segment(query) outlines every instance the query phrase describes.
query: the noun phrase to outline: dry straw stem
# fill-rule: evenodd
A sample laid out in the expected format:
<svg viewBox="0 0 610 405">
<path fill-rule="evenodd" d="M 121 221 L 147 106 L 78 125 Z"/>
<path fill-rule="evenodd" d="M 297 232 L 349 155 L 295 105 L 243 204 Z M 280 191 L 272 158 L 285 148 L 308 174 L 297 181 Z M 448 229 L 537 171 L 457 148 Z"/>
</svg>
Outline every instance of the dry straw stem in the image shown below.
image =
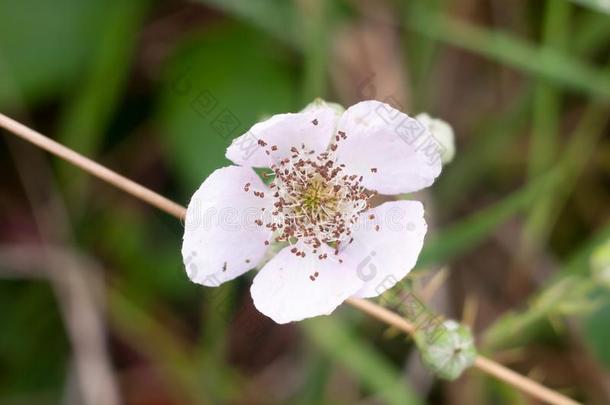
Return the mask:
<svg viewBox="0 0 610 405">
<path fill-rule="evenodd" d="M 184 207 L 93 161 L 14 120 L 0 113 L 0 126 L 17 136 L 71 163 L 92 175 L 99 178 L 179 219 L 184 219 L 186 211 Z M 579 403 L 561 394 L 546 387 L 531 379 L 517 373 L 490 359 L 479 355 L 475 361 L 474 366 L 486 373 L 497 378 L 538 399 L 556 405 L 577 404 Z M 416 327 L 398 314 L 368 300 L 350 298 L 347 302 L 354 307 L 375 318 L 410 335 L 414 333 Z"/>
</svg>

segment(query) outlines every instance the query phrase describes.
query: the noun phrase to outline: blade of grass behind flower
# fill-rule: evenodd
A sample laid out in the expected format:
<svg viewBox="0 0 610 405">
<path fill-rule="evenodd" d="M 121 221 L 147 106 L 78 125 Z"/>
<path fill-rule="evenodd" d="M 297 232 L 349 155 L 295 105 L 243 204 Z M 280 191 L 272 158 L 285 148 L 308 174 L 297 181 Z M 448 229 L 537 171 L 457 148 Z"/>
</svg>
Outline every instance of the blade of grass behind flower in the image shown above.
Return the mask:
<svg viewBox="0 0 610 405">
<path fill-rule="evenodd" d="M 610 15 L 610 3 L 604 0 L 568 0 L 573 3 L 581 5 L 581 6 L 589 8 L 598 12 L 606 15 Z"/>
<path fill-rule="evenodd" d="M 197 384 L 204 386 L 208 397 L 215 396 L 220 397 L 232 395 L 236 392 L 233 388 L 236 380 L 224 361 L 226 336 L 226 326 L 230 319 L 219 315 L 219 306 L 231 303 L 224 301 L 226 294 L 236 288 L 230 283 L 226 284 L 221 295 L 218 289 L 206 289 L 202 291 L 194 285 L 186 285 L 191 291 L 185 291 L 185 276 L 179 256 L 171 240 L 175 240 L 174 230 L 165 228 L 163 224 L 149 218 L 145 221 L 131 212 L 124 212 L 115 207 L 106 213 L 97 213 L 94 219 L 89 220 L 88 229 L 95 229 L 96 239 L 90 242 L 88 249 L 98 249 L 112 254 L 113 263 L 122 270 L 120 277 L 120 285 L 129 293 L 129 302 L 119 301 L 119 304 L 124 304 L 128 312 L 154 306 L 161 302 L 173 302 L 184 307 L 191 307 L 192 303 L 183 299 L 194 291 L 199 291 L 205 298 L 206 321 L 199 341 L 192 344 L 180 341 L 176 342 L 179 351 L 188 356 L 180 361 L 188 361 L 187 366 Z M 122 324 L 112 325 L 119 328 L 116 333 L 128 333 L 129 342 L 137 349 L 141 348 L 138 339 L 150 340 L 146 335 L 160 335 L 162 339 L 158 341 L 154 339 L 142 347 L 146 349 L 144 354 L 148 354 L 148 350 L 158 350 L 155 345 L 162 344 L 164 339 L 171 340 L 175 337 L 162 325 L 147 315 L 143 321 L 139 324 L 136 312 L 133 327 L 125 332 Z M 164 349 L 160 349 L 162 356 L 152 358 L 156 362 L 162 362 L 161 367 L 169 367 L 168 373 L 180 372 L 182 364 L 174 363 Z M 175 378 L 187 378 L 184 374 Z M 182 381 L 182 386 L 190 381 Z M 92 238 L 90 234 L 84 238 Z M 156 245 L 156 249 L 149 248 Z"/>
<path fill-rule="evenodd" d="M 251 0 L 247 1 L 237 0 L 197 0 L 200 2 L 218 9 L 254 25 L 268 32 L 276 38 L 299 49 L 303 46 L 303 42 L 300 36 L 295 29 L 297 20 L 293 2 L 279 0 Z"/>
<path fill-rule="evenodd" d="M 439 42 L 434 38 L 414 32 L 403 32 L 403 37 L 401 42 L 405 47 L 404 53 L 407 57 L 407 63 L 409 67 L 410 79 L 410 85 L 413 103 L 410 107 L 410 111 L 429 111 L 429 106 L 428 98 L 429 94 L 429 84 L 434 82 L 432 76 L 435 59 L 439 49 Z M 415 0 L 402 3 L 402 12 L 404 16 L 416 13 L 422 8 L 435 13 L 444 12 L 445 8 L 446 0 Z"/>
<path fill-rule="evenodd" d="M 418 262 L 418 267 L 424 267 L 434 264 L 444 263 L 459 255 L 464 253 L 473 248 L 490 234 L 502 223 L 523 210 L 536 198 L 542 184 L 553 184 L 559 180 L 558 171 L 554 169 L 539 178 L 530 182 L 507 197 L 492 205 L 477 212 L 432 236 L 427 240 Z"/>
<path fill-rule="evenodd" d="M 550 168 L 555 160 L 558 149 L 558 134 L 560 127 L 561 94 L 558 88 L 544 80 L 540 80 L 535 84 L 532 132 L 530 144 L 528 173 L 531 180 Z M 543 43 L 545 47 L 559 52 L 565 48 L 568 29 L 570 22 L 570 3 L 563 1 L 555 1 L 551 0 L 546 2 L 543 26 Z M 540 193 L 540 198 L 534 203 L 526 221 L 524 232 L 524 240 L 528 246 L 532 243 L 541 243 L 537 218 L 543 215 L 548 204 L 548 200 L 553 198 L 552 193 Z"/>
<path fill-rule="evenodd" d="M 570 143 L 567 147 L 560 165 L 563 181 L 548 185 L 541 194 L 543 197 L 537 200 L 526 228 L 526 235 L 531 242 L 542 243 L 547 239 L 566 201 L 576 186 L 577 180 L 585 169 L 590 157 L 594 153 L 598 140 L 604 133 L 604 128 L 608 121 L 608 113 L 609 107 L 604 103 L 593 102 L 584 112 L 581 121 L 571 137 Z"/>
<path fill-rule="evenodd" d="M 331 32 L 331 21 L 334 3 L 323 0 L 310 0 L 297 2 L 300 12 L 303 17 L 300 22 L 302 27 L 302 34 L 304 46 L 304 68 L 302 93 L 303 95 L 302 105 L 306 105 L 317 97 L 326 98 L 327 62 L 329 58 L 328 54 L 330 47 L 331 41 L 327 40 L 330 36 Z"/>
<path fill-rule="evenodd" d="M 570 49 L 573 54 L 581 57 L 586 56 L 593 51 L 600 51 L 600 47 L 607 51 L 608 43 L 610 39 L 610 25 L 608 16 L 592 12 L 590 13 L 583 13 L 580 18 L 576 19 L 577 25 L 574 35 L 570 37 L 571 44 Z"/>
<path fill-rule="evenodd" d="M 564 53 L 554 51 L 544 47 L 537 47 L 526 41 L 517 38 L 510 34 L 479 27 L 464 21 L 454 18 L 422 12 L 408 17 L 408 27 L 425 35 L 431 36 L 449 44 L 477 53 L 498 62 L 520 70 L 531 75 L 549 80 L 561 85 L 587 94 L 610 99 L 610 76 L 583 62 L 574 59 Z"/>
<path fill-rule="evenodd" d="M 326 395 L 325 391 L 334 369 L 332 362 L 327 356 L 316 349 L 306 354 L 307 362 L 307 366 L 303 368 L 308 372 L 302 387 L 297 394 L 290 402 L 296 405 L 322 404 L 331 403 L 325 399 Z"/>
<path fill-rule="evenodd" d="M 307 336 L 330 357 L 344 366 L 347 371 L 359 379 L 365 387 L 377 396 L 381 397 L 385 403 L 406 405 L 421 403 L 408 384 L 408 380 L 372 347 L 358 338 L 351 328 L 338 317 L 318 317 L 305 321 L 301 324 Z"/>
<path fill-rule="evenodd" d="M 443 208 L 449 211 L 463 201 L 476 184 L 481 182 L 482 173 L 488 172 L 494 163 L 498 161 L 497 157 L 514 141 L 527 122 L 532 103 L 532 91 L 528 89 L 522 93 L 508 109 L 497 118 L 493 117 L 484 121 L 474 132 L 474 138 L 466 149 L 457 153 L 455 160 L 440 176 L 437 184 L 432 188 L 438 200 L 443 202 Z"/>
<path fill-rule="evenodd" d="M 58 131 L 59 141 L 88 156 L 96 156 L 112 114 L 116 108 L 128 74 L 138 33 L 148 4 L 148 0 L 114 0 L 107 4 L 104 25 L 98 46 L 94 51 L 86 76 L 81 85 L 76 89 L 76 93 L 65 107 Z M 70 178 L 69 190 L 71 197 L 66 200 L 72 201 L 80 195 L 78 191 L 84 179 L 84 174 L 75 172 L 69 164 L 61 163 L 59 167 L 61 178 L 65 181 Z"/>
<path fill-rule="evenodd" d="M 224 285 L 211 289 L 206 289 L 201 293 L 204 295 L 202 313 L 202 330 L 200 331 L 199 342 L 198 355 L 202 361 L 216 366 L 222 364 L 226 361 L 226 352 L 228 341 L 228 332 L 232 317 L 233 309 L 237 291 L 237 287 L 236 283 L 225 283 Z"/>
<path fill-rule="evenodd" d="M 484 347 L 488 349 L 508 346 L 516 344 L 515 340 L 523 338 L 541 325 L 556 308 L 566 295 L 579 285 L 590 282 L 589 274 L 590 268 L 589 262 L 592 252 L 610 239 L 610 225 L 609 223 L 576 250 L 567 260 L 560 271 L 553 276 L 536 294 L 531 301 L 536 302 L 537 298 L 546 294 L 547 298 L 544 305 L 533 309 L 529 307 L 527 309 L 511 311 L 506 313 L 496 320 L 487 329 L 482 340 Z M 548 293 L 554 291 L 556 293 Z"/>
<path fill-rule="evenodd" d="M 532 108 L 534 91 L 528 87 L 504 113 L 500 114 L 498 118 L 494 117 L 485 120 L 474 132 L 474 139 L 469 142 L 466 149 L 459 150 L 454 161 L 439 179 L 434 189 L 435 193 L 439 200 L 443 201 L 443 207 L 448 210 L 457 205 L 468 196 L 469 192 L 475 184 L 481 181 L 481 173 L 489 172 L 493 164 L 498 161 L 497 156 L 512 143 L 516 141 L 516 134 L 524 128 Z M 573 42 L 570 47 L 570 53 L 588 57 L 592 54 L 607 46 L 607 42 L 610 38 L 610 24 L 600 24 L 599 15 L 593 14 L 579 20 L 574 33 L 570 38 Z"/>
<path fill-rule="evenodd" d="M 168 379 L 168 386 L 178 390 L 172 393 L 183 400 L 187 398 L 191 400 L 206 403 L 208 395 L 203 391 L 203 385 L 197 382 L 197 374 L 189 356 L 186 342 L 180 340 L 168 332 L 165 327 L 147 315 L 147 311 L 142 310 L 137 307 L 115 288 L 109 288 L 108 305 L 107 305 L 109 320 L 115 332 L 124 340 L 131 343 L 134 348 L 154 362 L 155 366 L 160 368 Z"/>
<path fill-rule="evenodd" d="M 610 224 L 606 224 L 604 227 L 580 246 L 568 259 L 563 267 L 562 274 L 574 274 L 583 273 L 589 270 L 589 264 L 592 253 L 610 238 Z"/>
<path fill-rule="evenodd" d="M 559 127 L 559 120 L 561 104 L 560 93 L 557 88 L 544 80 L 536 82 L 534 98 L 533 126 L 530 150 L 529 169 L 530 178 L 534 178 L 547 170 L 551 167 L 557 148 L 557 134 Z M 543 47 L 560 52 L 565 48 L 566 39 L 570 24 L 570 6 L 568 2 L 551 0 L 546 2 L 543 26 Z"/>
</svg>

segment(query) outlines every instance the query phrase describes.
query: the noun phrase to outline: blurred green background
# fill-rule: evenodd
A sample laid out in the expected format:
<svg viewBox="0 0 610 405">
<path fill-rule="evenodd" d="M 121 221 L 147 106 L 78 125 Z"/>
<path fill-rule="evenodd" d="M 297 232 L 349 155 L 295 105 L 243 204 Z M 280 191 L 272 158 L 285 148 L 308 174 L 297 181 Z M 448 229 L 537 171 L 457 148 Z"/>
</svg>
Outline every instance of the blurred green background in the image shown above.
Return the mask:
<svg viewBox="0 0 610 405">
<path fill-rule="evenodd" d="M 229 143 L 263 116 L 300 109 L 317 96 L 346 105 L 371 97 L 394 104 L 412 116 L 423 111 L 453 124 L 458 153 L 432 188 L 415 197 L 425 200 L 430 231 L 416 270 L 410 276 L 412 288 L 433 310 L 472 326 L 479 351 L 579 401 L 610 403 L 610 258 L 600 250 L 610 239 L 610 2 L 602 0 L 424 0 L 402 1 L 314 0 L 211 0 L 187 1 L 115 0 L 0 0 L 0 111 L 182 204 L 214 169 L 228 164 L 223 152 Z M 472 369 L 454 382 L 441 381 L 422 368 L 411 340 L 346 306 L 329 316 L 280 327 L 255 311 L 249 295 L 248 276 L 213 290 L 189 283 L 180 256 L 181 223 L 4 133 L 0 141 L 0 404 L 372 403 L 406 404 L 533 403 L 517 391 Z"/>
</svg>

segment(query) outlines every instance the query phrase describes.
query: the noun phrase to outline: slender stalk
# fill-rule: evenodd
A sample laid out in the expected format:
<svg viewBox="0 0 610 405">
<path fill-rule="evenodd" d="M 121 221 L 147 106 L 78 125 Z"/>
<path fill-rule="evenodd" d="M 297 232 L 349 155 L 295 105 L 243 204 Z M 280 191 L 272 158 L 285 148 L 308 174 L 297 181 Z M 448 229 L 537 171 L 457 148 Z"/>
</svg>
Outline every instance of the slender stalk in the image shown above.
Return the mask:
<svg viewBox="0 0 610 405">
<path fill-rule="evenodd" d="M 503 381 L 540 400 L 553 404 L 561 405 L 568 404 L 578 404 L 575 401 L 538 383 L 533 380 L 513 371 L 490 359 L 480 355 L 479 354 L 475 360 L 474 366 L 482 371 Z M 355 298 L 351 298 L 346 301 L 361 311 L 406 333 L 412 335 L 416 330 L 415 326 L 399 315 L 379 305 L 367 300 Z"/>
<path fill-rule="evenodd" d="M 180 219 L 184 218 L 186 209 L 178 204 L 103 166 L 66 147 L 51 139 L 0 113 L 0 126 L 6 129 L 21 138 L 71 163 L 92 175 L 101 179 L 127 193 L 147 203 Z"/>
<path fill-rule="evenodd" d="M 0 126 L 17 136 L 73 164 L 92 175 L 101 179 L 113 185 L 123 191 L 154 206 L 179 219 L 184 219 L 186 212 L 186 208 L 93 161 L 12 119 L 0 113 Z M 531 379 L 517 373 L 490 359 L 478 355 L 473 366 L 486 373 L 497 378 L 538 399 L 556 405 L 572 405 L 579 403 L 557 392 L 550 389 Z M 351 298 L 346 301 L 351 305 L 374 318 L 379 320 L 408 334 L 414 334 L 416 327 L 398 314 L 370 301 L 356 298 Z"/>
<path fill-rule="evenodd" d="M 369 315 L 410 335 L 412 335 L 416 330 L 415 326 L 398 314 L 385 308 L 373 302 L 364 299 L 354 298 L 348 298 L 346 301 L 352 306 Z"/>
<path fill-rule="evenodd" d="M 484 372 L 520 389 L 525 393 L 529 394 L 533 397 L 551 404 L 564 405 L 577 404 L 579 403 L 567 397 L 540 384 L 535 381 L 512 370 L 507 368 L 500 364 L 479 354 L 475 360 L 474 366 Z"/>
</svg>

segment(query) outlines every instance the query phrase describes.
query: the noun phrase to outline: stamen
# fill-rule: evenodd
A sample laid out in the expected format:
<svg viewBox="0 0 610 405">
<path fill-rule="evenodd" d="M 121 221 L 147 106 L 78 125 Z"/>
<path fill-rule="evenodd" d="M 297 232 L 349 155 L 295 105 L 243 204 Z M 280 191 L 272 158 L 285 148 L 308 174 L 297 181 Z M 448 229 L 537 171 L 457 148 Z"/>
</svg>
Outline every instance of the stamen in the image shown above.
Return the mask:
<svg viewBox="0 0 610 405">
<path fill-rule="evenodd" d="M 346 171 L 345 165 L 337 163 L 333 153 L 338 147 L 333 143 L 328 151 L 315 155 L 314 150 L 308 150 L 304 144 L 290 148 L 291 156 L 281 160 L 271 166 L 273 181 L 270 186 L 274 191 L 273 213 L 265 227 L 275 232 L 275 240 L 279 242 L 288 242 L 293 245 L 299 242 L 311 246 L 315 255 L 322 244 L 331 245 L 336 256 L 342 243 L 351 243 L 351 229 L 360 214 L 369 208 L 369 200 L 373 194 L 365 190 L 361 183 L 363 178 Z M 306 257 L 306 253 L 293 246 L 290 251 L 297 256 Z M 344 132 L 338 131 L 335 138 L 337 142 L 348 137 Z M 329 256 L 324 253 L 317 256 L 319 260 L 324 260 Z M 263 192 L 255 192 L 256 196 L 264 197 Z M 271 150 L 275 151 L 277 147 L 272 146 Z"/>
</svg>

